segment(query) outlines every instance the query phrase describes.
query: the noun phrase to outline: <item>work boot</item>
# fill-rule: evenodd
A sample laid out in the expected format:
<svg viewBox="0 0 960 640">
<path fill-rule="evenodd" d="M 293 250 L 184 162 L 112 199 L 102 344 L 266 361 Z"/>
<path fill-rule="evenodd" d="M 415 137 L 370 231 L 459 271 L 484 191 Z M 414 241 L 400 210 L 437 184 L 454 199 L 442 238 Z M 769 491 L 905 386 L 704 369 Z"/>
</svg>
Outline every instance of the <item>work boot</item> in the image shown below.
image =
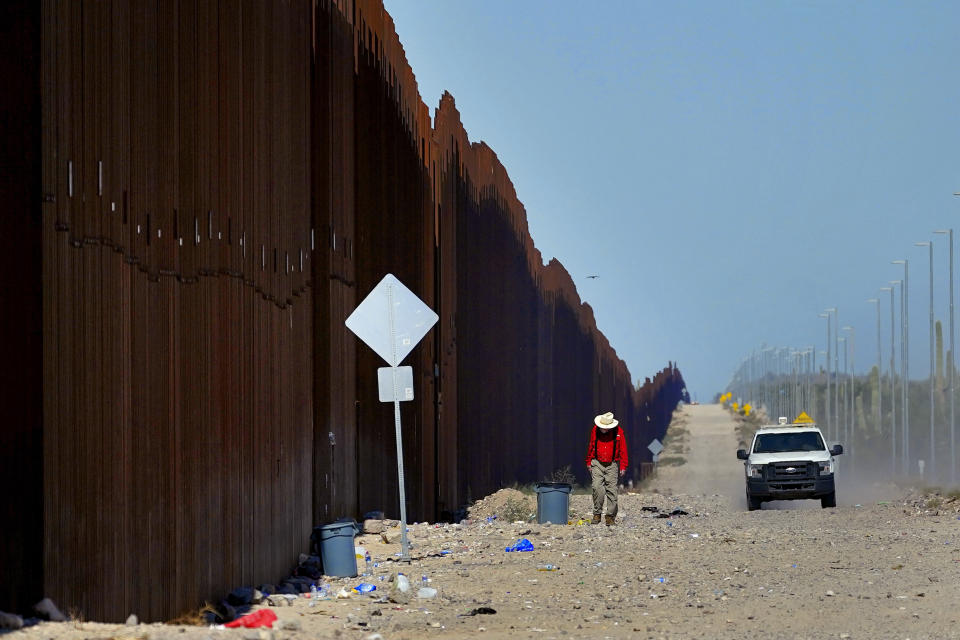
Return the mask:
<svg viewBox="0 0 960 640">
<path fill-rule="evenodd" d="M 601 521 L 601 514 L 594 514 L 592 519 L 591 524 L 599 524 Z"/>
<path fill-rule="evenodd" d="M 615 524 L 615 516 L 607 515 L 605 517 L 605 525 L 607 526 L 611 526 Z"/>
</svg>

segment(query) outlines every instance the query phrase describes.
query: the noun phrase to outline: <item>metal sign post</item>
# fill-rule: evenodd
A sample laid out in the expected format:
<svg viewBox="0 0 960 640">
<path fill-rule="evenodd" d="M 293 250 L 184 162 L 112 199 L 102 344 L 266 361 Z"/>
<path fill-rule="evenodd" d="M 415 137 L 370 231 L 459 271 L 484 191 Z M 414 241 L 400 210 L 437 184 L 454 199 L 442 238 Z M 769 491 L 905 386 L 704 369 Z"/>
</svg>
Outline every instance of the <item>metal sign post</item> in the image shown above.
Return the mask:
<svg viewBox="0 0 960 640">
<path fill-rule="evenodd" d="M 407 536 L 407 526 L 404 471 L 401 420 L 399 401 L 399 388 L 396 364 L 397 363 L 396 334 L 394 307 L 393 284 L 388 282 L 387 288 L 388 323 L 392 347 L 392 367 L 394 416 L 397 458 L 401 525 L 401 560 L 409 560 L 409 544 Z"/>
<path fill-rule="evenodd" d="M 390 365 L 388 374 L 382 368 L 378 370 L 379 391 L 380 401 L 393 401 L 397 457 L 401 524 L 401 560 L 410 561 L 407 533 L 406 505 L 401 420 L 399 402 L 413 399 L 412 367 L 397 367 L 437 321 L 439 316 L 391 274 L 387 274 L 346 320 L 346 326 L 385 360 Z"/>
</svg>

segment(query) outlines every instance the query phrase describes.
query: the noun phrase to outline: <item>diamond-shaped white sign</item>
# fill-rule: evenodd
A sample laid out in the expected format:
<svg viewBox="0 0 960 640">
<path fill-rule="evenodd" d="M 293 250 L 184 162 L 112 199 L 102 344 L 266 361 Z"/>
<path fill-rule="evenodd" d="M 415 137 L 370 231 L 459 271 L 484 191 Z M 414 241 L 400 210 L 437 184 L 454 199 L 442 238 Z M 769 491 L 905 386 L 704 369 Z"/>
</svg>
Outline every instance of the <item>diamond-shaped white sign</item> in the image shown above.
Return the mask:
<svg viewBox="0 0 960 640">
<path fill-rule="evenodd" d="M 647 447 L 656 457 L 664 448 L 662 444 L 659 440 L 655 438 Z"/>
<path fill-rule="evenodd" d="M 437 321 L 438 315 L 391 274 L 387 274 L 357 307 L 345 322 L 346 326 L 391 366 L 396 367 L 421 340 Z"/>
</svg>

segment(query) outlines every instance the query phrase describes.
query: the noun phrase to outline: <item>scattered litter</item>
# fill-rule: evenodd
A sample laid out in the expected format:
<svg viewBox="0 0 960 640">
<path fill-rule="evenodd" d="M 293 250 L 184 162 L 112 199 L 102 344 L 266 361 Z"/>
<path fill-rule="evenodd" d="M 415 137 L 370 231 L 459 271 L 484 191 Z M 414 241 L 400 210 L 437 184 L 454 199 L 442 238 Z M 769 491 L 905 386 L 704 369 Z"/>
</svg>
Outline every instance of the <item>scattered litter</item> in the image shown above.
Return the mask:
<svg viewBox="0 0 960 640">
<path fill-rule="evenodd" d="M 263 627 L 272 628 L 273 622 L 277 621 L 277 615 L 270 609 L 262 609 L 225 624 L 224 626 L 228 628 L 236 628 L 240 627 L 249 628 L 254 628 Z"/>
<path fill-rule="evenodd" d="M 690 515 L 685 511 L 681 509 L 675 509 L 669 514 L 673 516 Z"/>
<path fill-rule="evenodd" d="M 654 580 L 657 582 L 662 583 L 666 583 L 667 581 L 668 580 L 664 577 L 659 577 Z"/>
<path fill-rule="evenodd" d="M 418 599 L 419 598 L 427 599 L 435 597 L 437 593 L 437 589 L 430 587 L 423 587 L 418 590 L 417 595 Z"/>
<path fill-rule="evenodd" d="M 373 591 L 377 589 L 376 585 L 368 583 L 362 583 L 352 588 L 359 593 L 368 593 Z"/>
<path fill-rule="evenodd" d="M 336 595 L 336 599 L 345 599 L 350 597 L 350 593 L 344 588 L 342 587 L 337 591 Z"/>
<path fill-rule="evenodd" d="M 659 511 L 658 507 L 654 506 L 644 506 L 640 509 L 643 511 L 650 512 L 657 512 Z"/>
<path fill-rule="evenodd" d="M 524 551 L 530 551 L 534 550 L 534 546 L 529 540 L 525 538 L 521 538 L 513 545 L 505 548 L 505 552 Z"/>
<path fill-rule="evenodd" d="M 470 612 L 464 614 L 460 614 L 461 617 L 480 615 L 488 615 L 497 613 L 495 609 L 488 607 L 480 607 L 472 609 Z"/>
<path fill-rule="evenodd" d="M 558 566 L 551 564 L 540 564 L 536 567 L 538 571 L 553 571 L 560 570 Z"/>
<path fill-rule="evenodd" d="M 690 536 L 692 538 L 699 538 L 699 534 L 697 533 L 691 533 Z"/>
</svg>

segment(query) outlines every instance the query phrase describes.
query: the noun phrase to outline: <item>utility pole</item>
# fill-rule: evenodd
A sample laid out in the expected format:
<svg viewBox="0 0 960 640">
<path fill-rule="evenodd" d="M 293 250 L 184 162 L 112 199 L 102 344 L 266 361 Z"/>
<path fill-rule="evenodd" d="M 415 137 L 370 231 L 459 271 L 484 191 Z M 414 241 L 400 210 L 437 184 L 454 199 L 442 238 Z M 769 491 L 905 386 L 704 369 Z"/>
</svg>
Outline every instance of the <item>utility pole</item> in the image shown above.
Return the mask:
<svg viewBox="0 0 960 640">
<path fill-rule="evenodd" d="M 825 411 L 827 431 L 829 432 L 829 427 L 831 418 L 830 405 L 830 372 L 829 367 L 831 351 L 830 351 L 831 319 L 829 313 L 821 313 L 818 317 L 826 318 L 827 322 L 826 329 L 827 327 L 826 346 L 827 346 L 826 361 Z"/>
<path fill-rule="evenodd" d="M 890 379 L 891 401 L 891 439 L 892 453 L 894 456 L 891 472 L 895 474 L 897 470 L 897 454 L 898 448 L 897 444 L 896 415 L 896 370 L 895 365 L 896 361 L 895 350 L 895 306 L 894 297 L 895 285 L 902 284 L 901 280 L 890 281 L 890 287 L 880 288 L 890 292 L 890 333 L 891 337 L 890 360 Z"/>
<path fill-rule="evenodd" d="M 953 235 L 953 229 L 933 231 L 936 234 L 948 234 L 949 252 L 949 315 L 950 337 L 949 343 L 950 355 L 948 364 L 950 407 L 950 439 L 951 461 L 949 481 L 952 485 L 956 485 L 957 465 L 955 443 L 955 377 L 955 351 L 954 338 L 955 334 L 954 321 L 954 261 L 953 254 L 954 250 Z"/>
<path fill-rule="evenodd" d="M 877 387 L 876 410 L 876 424 L 878 429 L 882 427 L 882 358 L 881 335 L 881 315 L 880 302 L 879 298 L 872 298 L 867 300 L 868 302 L 875 303 L 877 315 Z"/>
<path fill-rule="evenodd" d="M 929 344 L 930 358 L 929 369 L 930 435 L 929 477 L 935 477 L 936 473 L 935 456 L 935 398 L 934 389 L 935 361 L 934 316 L 933 299 L 934 295 L 933 280 L 933 243 L 930 241 L 914 242 L 915 246 L 928 248 L 929 256 Z"/>
<path fill-rule="evenodd" d="M 904 268 L 904 276 L 901 288 L 901 355 L 903 423 L 902 435 L 903 441 L 901 449 L 903 457 L 903 472 L 908 475 L 911 471 L 910 456 L 910 430 L 909 407 L 909 387 L 910 383 L 909 372 L 909 300 L 908 296 L 909 282 L 908 259 L 891 261 L 895 264 L 902 264 Z"/>
<path fill-rule="evenodd" d="M 849 353 L 849 370 L 846 374 L 848 388 L 847 392 L 848 400 L 847 423 L 845 427 L 845 439 L 851 451 L 851 467 L 852 467 L 856 449 L 854 445 L 855 440 L 854 431 L 856 415 L 855 396 L 855 328 L 851 326 L 844 326 L 843 330 L 850 332 L 848 344 L 848 348 L 845 352 L 845 370 L 847 366 L 846 358 Z"/>
<path fill-rule="evenodd" d="M 846 415 L 848 411 L 846 392 L 846 374 L 845 369 L 842 377 L 838 369 L 838 389 L 837 402 L 838 408 L 837 412 L 838 418 L 838 425 L 834 436 L 834 440 L 846 444 L 845 432 L 846 422 Z M 844 351 L 844 362 L 846 363 L 847 359 L 846 355 L 847 351 L 847 340 L 845 336 L 838 336 L 838 354 L 841 344 Z M 842 398 L 842 412 L 840 407 L 841 403 Z"/>
<path fill-rule="evenodd" d="M 832 433 L 834 442 L 839 439 L 839 362 L 839 326 L 838 310 L 835 306 L 825 311 L 834 313 L 834 331 L 833 360 L 833 402 Z"/>
</svg>

